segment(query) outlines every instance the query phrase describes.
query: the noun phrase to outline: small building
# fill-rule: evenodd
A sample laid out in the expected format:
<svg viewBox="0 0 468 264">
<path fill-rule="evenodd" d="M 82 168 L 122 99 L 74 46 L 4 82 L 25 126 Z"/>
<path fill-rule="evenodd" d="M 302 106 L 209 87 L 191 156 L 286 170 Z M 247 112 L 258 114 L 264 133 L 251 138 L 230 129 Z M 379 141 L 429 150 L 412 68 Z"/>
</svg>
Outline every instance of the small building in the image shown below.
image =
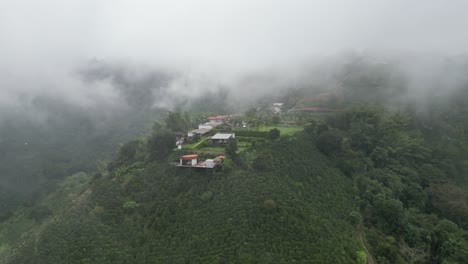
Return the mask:
<svg viewBox="0 0 468 264">
<path fill-rule="evenodd" d="M 180 163 L 175 165 L 178 167 L 187 168 L 212 169 L 214 169 L 213 168 L 222 166 L 224 160 L 224 156 L 218 156 L 213 159 L 208 159 L 204 161 L 199 160 L 199 158 L 197 154 L 191 154 L 187 155 L 184 155 L 180 157 Z"/>
<path fill-rule="evenodd" d="M 190 138 L 195 136 L 204 137 L 208 135 L 208 134 L 211 130 L 211 128 L 201 128 L 193 130 L 190 132 L 188 132 L 188 137 Z"/>
<path fill-rule="evenodd" d="M 215 135 L 211 137 L 212 143 L 215 144 L 225 144 L 231 142 L 229 141 L 235 138 L 235 134 L 233 133 L 216 133 Z"/>
<path fill-rule="evenodd" d="M 214 127 L 208 123 L 204 124 L 199 124 L 198 129 L 209 129 L 210 129 L 210 130 Z"/>
<path fill-rule="evenodd" d="M 273 106 L 272 110 L 274 114 L 281 113 L 282 111 L 282 110 L 284 103 L 274 103 Z"/>
<path fill-rule="evenodd" d="M 208 117 L 209 123 L 211 125 L 220 125 L 224 123 L 225 121 L 229 116 L 221 115 L 217 115 L 219 116 L 214 116 Z"/>
<path fill-rule="evenodd" d="M 215 166 L 215 164 L 214 159 L 209 159 L 205 160 L 205 166 L 208 168 L 214 168 Z"/>
<path fill-rule="evenodd" d="M 184 155 L 180 157 L 180 161 L 179 165 L 182 166 L 194 166 L 198 164 L 198 159 L 199 159 L 198 155 L 194 154 L 189 154 L 191 155 Z"/>
</svg>

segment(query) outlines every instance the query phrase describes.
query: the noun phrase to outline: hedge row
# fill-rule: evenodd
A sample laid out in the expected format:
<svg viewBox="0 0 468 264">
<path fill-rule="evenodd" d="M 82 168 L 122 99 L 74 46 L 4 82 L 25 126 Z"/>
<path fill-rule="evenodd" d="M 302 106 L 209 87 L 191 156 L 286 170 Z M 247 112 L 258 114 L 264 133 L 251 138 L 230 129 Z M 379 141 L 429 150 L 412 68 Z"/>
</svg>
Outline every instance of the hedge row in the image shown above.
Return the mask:
<svg viewBox="0 0 468 264">
<path fill-rule="evenodd" d="M 237 141 L 240 142 L 248 142 L 250 143 L 254 141 L 256 142 L 263 143 L 267 141 L 265 138 L 251 137 L 236 136 Z"/>
</svg>

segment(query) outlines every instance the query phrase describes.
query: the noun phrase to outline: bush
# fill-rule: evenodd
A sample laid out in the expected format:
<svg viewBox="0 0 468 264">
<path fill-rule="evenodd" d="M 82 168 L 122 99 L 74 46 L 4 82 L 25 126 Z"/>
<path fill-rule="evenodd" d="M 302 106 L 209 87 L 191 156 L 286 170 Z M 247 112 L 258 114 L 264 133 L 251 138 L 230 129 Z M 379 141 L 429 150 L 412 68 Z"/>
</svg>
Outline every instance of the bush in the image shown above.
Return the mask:
<svg viewBox="0 0 468 264">
<path fill-rule="evenodd" d="M 315 123 L 308 123 L 304 125 L 304 129 L 307 133 L 312 134 L 314 134 L 316 129 L 317 124 Z"/>
<path fill-rule="evenodd" d="M 279 130 L 276 128 L 272 129 L 268 132 L 268 135 L 269 139 L 274 141 L 275 140 L 279 138 L 280 136 L 280 130 Z"/>
<path fill-rule="evenodd" d="M 324 153 L 328 155 L 340 153 L 342 146 L 342 141 L 343 137 L 337 132 L 333 131 L 328 131 L 321 133 L 317 141 L 317 147 Z"/>
<path fill-rule="evenodd" d="M 147 144 L 149 155 L 150 160 L 161 160 L 165 159 L 169 155 L 171 151 L 175 146 L 176 139 L 173 133 L 162 129 L 158 131 L 153 131 L 152 135 L 149 138 Z"/>
<path fill-rule="evenodd" d="M 273 163 L 274 165 L 273 159 L 273 155 L 272 157 L 271 153 L 265 151 L 265 152 L 260 153 L 255 159 L 252 164 L 254 169 L 258 171 L 267 171 L 273 169 Z"/>
<path fill-rule="evenodd" d="M 229 172 L 233 170 L 233 165 L 234 167 L 232 160 L 228 158 L 225 158 L 223 162 L 223 165 L 222 170 L 225 172 Z"/>
</svg>

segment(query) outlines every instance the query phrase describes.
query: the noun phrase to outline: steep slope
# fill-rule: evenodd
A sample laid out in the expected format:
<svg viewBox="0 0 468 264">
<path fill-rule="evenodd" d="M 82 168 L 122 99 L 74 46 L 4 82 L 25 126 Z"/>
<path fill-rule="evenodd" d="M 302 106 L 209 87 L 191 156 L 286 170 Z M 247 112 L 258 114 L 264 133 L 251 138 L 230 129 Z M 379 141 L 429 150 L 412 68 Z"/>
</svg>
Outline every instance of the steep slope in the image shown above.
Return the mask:
<svg viewBox="0 0 468 264">
<path fill-rule="evenodd" d="M 348 215 L 356 206 L 351 180 L 329 165 L 328 160 L 315 148 L 314 139 L 306 134 L 295 137 L 283 137 L 278 141 L 248 150 L 255 157 L 252 161 L 254 170 L 243 169 L 235 165 L 231 171 L 210 172 L 176 168 L 164 162 L 145 163 L 140 161 L 111 171 L 109 176 L 95 177 L 78 197 L 62 211 L 45 221 L 40 232 L 35 232 L 23 238 L 4 260 L 8 263 L 258 263 L 354 263 L 357 257 L 358 244 L 353 226 L 348 221 Z"/>
<path fill-rule="evenodd" d="M 462 119 L 455 110 L 451 119 L 437 111 L 433 111 L 432 122 L 418 116 L 367 105 L 352 107 L 342 113 L 331 116 L 317 127 L 318 134 L 317 145 L 343 172 L 353 178 L 358 191 L 360 208 L 363 222 L 363 234 L 368 242 L 368 248 L 378 263 L 465 263 L 468 258 L 468 228 L 468 194 L 463 187 L 468 167 L 466 162 L 467 148 L 464 132 L 468 127 L 463 127 L 464 123 L 453 121 Z"/>
</svg>

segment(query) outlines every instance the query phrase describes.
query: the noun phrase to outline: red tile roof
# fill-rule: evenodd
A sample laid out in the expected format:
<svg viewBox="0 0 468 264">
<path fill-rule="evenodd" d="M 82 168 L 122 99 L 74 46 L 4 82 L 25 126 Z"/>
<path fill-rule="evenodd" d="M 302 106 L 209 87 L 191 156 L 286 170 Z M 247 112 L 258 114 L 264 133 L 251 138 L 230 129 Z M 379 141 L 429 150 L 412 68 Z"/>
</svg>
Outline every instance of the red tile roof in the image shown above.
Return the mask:
<svg viewBox="0 0 468 264">
<path fill-rule="evenodd" d="M 224 119 L 228 117 L 228 116 L 223 115 L 220 115 L 216 116 L 208 117 L 208 120 L 215 120 Z"/>
<path fill-rule="evenodd" d="M 187 160 L 198 159 L 198 155 L 196 154 L 190 154 L 188 155 L 184 155 L 180 157 L 182 160 Z"/>
</svg>

